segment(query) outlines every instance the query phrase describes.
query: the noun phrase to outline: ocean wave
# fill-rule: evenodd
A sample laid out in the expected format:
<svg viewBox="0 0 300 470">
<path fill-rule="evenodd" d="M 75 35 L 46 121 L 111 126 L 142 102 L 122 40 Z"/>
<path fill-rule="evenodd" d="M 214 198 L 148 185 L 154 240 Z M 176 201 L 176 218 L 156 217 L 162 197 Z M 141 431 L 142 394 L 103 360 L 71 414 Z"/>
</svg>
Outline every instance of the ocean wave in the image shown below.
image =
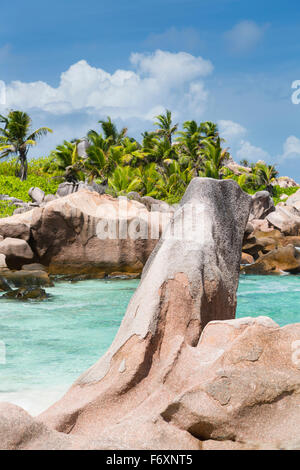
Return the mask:
<svg viewBox="0 0 300 470">
<path fill-rule="evenodd" d="M 68 389 L 70 385 L 65 385 L 52 389 L 26 389 L 12 392 L 0 393 L 0 402 L 11 403 L 21 407 L 33 416 L 37 416 L 48 408 L 65 394 Z"/>
</svg>

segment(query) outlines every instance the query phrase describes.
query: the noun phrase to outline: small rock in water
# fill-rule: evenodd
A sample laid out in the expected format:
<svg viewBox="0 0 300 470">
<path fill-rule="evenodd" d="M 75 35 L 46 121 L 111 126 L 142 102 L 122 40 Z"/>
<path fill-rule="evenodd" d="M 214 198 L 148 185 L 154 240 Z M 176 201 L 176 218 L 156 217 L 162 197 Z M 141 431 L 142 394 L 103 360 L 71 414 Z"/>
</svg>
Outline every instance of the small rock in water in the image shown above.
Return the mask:
<svg viewBox="0 0 300 470">
<path fill-rule="evenodd" d="M 36 288 L 32 287 L 34 288 L 23 288 L 12 290 L 8 292 L 1 296 L 1 298 L 10 299 L 23 300 L 21 301 L 28 300 L 44 300 L 48 298 L 48 296 L 45 290 L 41 288 Z"/>
</svg>

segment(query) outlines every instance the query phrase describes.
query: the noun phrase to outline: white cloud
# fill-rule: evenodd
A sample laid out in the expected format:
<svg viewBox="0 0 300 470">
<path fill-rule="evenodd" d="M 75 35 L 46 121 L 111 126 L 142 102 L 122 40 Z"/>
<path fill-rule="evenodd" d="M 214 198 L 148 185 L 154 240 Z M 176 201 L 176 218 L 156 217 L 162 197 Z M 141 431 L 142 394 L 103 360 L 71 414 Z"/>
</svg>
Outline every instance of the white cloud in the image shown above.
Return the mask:
<svg viewBox="0 0 300 470">
<path fill-rule="evenodd" d="M 283 154 L 279 157 L 281 161 L 295 158 L 299 159 L 300 157 L 300 139 L 294 136 L 289 136 L 286 140 L 283 145 Z"/>
<path fill-rule="evenodd" d="M 238 160 L 242 160 L 245 159 L 251 162 L 255 162 L 259 160 L 268 161 L 272 158 L 271 157 L 270 154 L 266 151 L 259 147 L 253 146 L 249 141 L 245 141 L 243 139 L 240 143 L 240 147 L 237 151 L 236 154 L 238 158 Z"/>
<path fill-rule="evenodd" d="M 56 89 L 45 82 L 39 81 L 28 83 L 16 81 L 6 85 L 6 108 L 18 108 L 26 110 L 35 109 L 59 115 L 83 111 L 88 114 L 93 114 L 97 111 L 104 115 L 109 114 L 113 118 L 134 118 L 147 119 L 159 110 L 169 107 L 179 115 L 184 106 L 187 112 L 195 113 L 195 118 L 200 117 L 203 112 L 207 98 L 203 78 L 209 75 L 213 69 L 211 62 L 184 52 L 172 53 L 158 50 L 152 54 L 132 54 L 130 59 L 133 70 L 118 70 L 111 74 L 102 69 L 90 66 L 85 60 L 81 60 L 62 73 L 59 85 Z"/>
<path fill-rule="evenodd" d="M 200 46 L 202 43 L 199 32 L 195 29 L 190 27 L 190 28 L 177 29 L 176 27 L 172 27 L 161 33 L 154 33 L 150 34 L 148 38 L 144 42 L 144 46 L 152 48 L 159 48 L 188 50 L 192 50 Z"/>
<path fill-rule="evenodd" d="M 245 128 L 238 123 L 234 122 L 230 120 L 219 120 L 218 123 L 220 133 L 221 137 L 222 137 L 231 144 L 241 140 L 241 139 L 246 133 L 247 132 Z"/>
<path fill-rule="evenodd" d="M 159 78 L 162 82 L 166 82 L 170 84 L 181 83 L 209 75 L 213 69 L 211 62 L 200 57 L 196 57 L 188 53 L 184 52 L 173 53 L 165 51 L 157 50 L 155 53 L 147 55 L 148 54 L 134 53 L 131 56 L 131 63 L 136 66 L 140 75 L 155 78 Z"/>
<path fill-rule="evenodd" d="M 267 24 L 259 25 L 252 21 L 246 20 L 240 22 L 234 26 L 231 30 L 227 31 L 224 36 L 227 43 L 230 51 L 237 54 L 241 53 L 246 52 L 254 48 L 260 41 L 269 25 Z"/>
</svg>

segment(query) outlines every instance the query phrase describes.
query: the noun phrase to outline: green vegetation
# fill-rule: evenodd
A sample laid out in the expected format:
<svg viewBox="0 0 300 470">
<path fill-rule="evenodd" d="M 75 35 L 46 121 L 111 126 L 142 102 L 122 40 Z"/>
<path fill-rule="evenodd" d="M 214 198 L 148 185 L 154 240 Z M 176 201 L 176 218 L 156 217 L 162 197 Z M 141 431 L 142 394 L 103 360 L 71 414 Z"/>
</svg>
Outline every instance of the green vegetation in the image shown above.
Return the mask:
<svg viewBox="0 0 300 470">
<path fill-rule="evenodd" d="M 278 203 L 283 193 L 290 195 L 299 188 L 282 189 L 277 186 L 273 186 L 274 180 L 278 175 L 275 167 L 261 162 L 251 165 L 246 161 L 241 162 L 241 166 L 231 170 L 228 161 L 230 154 L 219 134 L 217 125 L 211 122 L 185 121 L 180 131 L 178 124 L 173 122 L 171 112 L 167 109 L 165 114 L 158 115 L 155 119 L 153 131 L 143 132 L 141 143 L 128 136 L 127 128 L 118 129 L 109 117 L 105 120 L 98 121 L 101 130 L 89 130 L 85 138 L 89 145 L 85 153 L 78 152 L 79 139 L 64 142 L 53 150 L 48 157 L 37 160 L 26 160 L 29 147 L 35 144 L 37 139 L 51 130 L 47 128 L 42 128 L 30 134 L 29 130 L 31 123 L 29 116 L 19 111 L 11 111 L 7 118 L 0 116 L 0 122 L 4 123 L 4 127 L 0 130 L 0 158 L 15 154 L 18 158 L 2 161 L 0 165 L 0 194 L 5 194 L 27 201 L 29 200 L 28 191 L 30 187 L 37 186 L 47 193 L 55 193 L 59 184 L 63 181 L 85 181 L 108 185 L 108 192 L 114 196 L 123 195 L 133 191 L 172 203 L 176 203 L 180 200 L 192 178 L 197 176 L 221 179 L 233 179 L 247 192 L 252 194 L 259 190 L 266 189 L 273 193 L 275 202 Z M 1 203 L 0 215 L 12 213 L 12 206 Z"/>
<path fill-rule="evenodd" d="M 16 159 L 0 162 L 0 194 L 2 194 L 22 200 L 29 203 L 30 199 L 28 192 L 31 187 L 38 187 L 43 190 L 46 194 L 55 194 L 59 184 L 63 181 L 63 177 L 53 177 L 53 173 L 57 173 L 56 165 L 55 167 L 53 167 L 52 159 L 46 158 L 28 161 L 28 176 L 26 181 L 20 181 L 19 177 L 15 175 L 18 171 L 18 164 Z M 0 217 L 6 217 L 13 214 L 13 212 L 17 207 L 6 201 L 0 201 Z"/>
<path fill-rule="evenodd" d="M 283 194 L 289 197 L 290 196 L 296 192 L 300 188 L 298 187 L 282 188 L 278 186 L 274 186 L 273 189 L 273 197 L 275 205 L 283 201 L 283 203 L 286 199 L 286 198 L 282 200 L 280 198 Z"/>
<path fill-rule="evenodd" d="M 27 180 L 22 182 L 15 176 L 7 176 L 0 174 L 0 194 L 3 194 L 20 199 L 26 202 L 30 201 L 30 196 L 29 198 L 28 192 L 31 187 L 38 187 L 43 190 L 47 194 L 55 194 L 57 190 L 59 184 L 59 180 L 54 180 L 48 179 L 43 176 L 37 176 L 33 174 L 28 176 Z"/>
<path fill-rule="evenodd" d="M 2 201 L 0 201 L 0 218 L 4 218 L 13 215 L 14 210 L 17 208 L 15 205 L 8 202 Z"/>
<path fill-rule="evenodd" d="M 36 145 L 38 139 L 52 131 L 50 128 L 42 127 L 32 132 L 31 126 L 32 122 L 28 114 L 21 111 L 10 111 L 7 117 L 0 115 L 0 121 L 4 126 L 0 128 L 0 154 L 1 158 L 7 157 L 13 155 L 17 155 L 20 165 L 19 176 L 22 181 L 26 180 L 28 168 L 27 156 L 30 147 Z"/>
</svg>

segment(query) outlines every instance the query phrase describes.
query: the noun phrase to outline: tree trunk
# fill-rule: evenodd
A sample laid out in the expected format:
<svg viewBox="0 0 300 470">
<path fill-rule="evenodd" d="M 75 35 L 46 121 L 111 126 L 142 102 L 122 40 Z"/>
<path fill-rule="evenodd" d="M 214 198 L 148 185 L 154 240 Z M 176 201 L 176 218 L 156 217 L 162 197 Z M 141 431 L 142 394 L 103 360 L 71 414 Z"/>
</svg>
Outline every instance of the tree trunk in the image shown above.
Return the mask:
<svg viewBox="0 0 300 470">
<path fill-rule="evenodd" d="M 21 181 L 25 181 L 27 178 L 28 165 L 27 160 L 26 154 L 22 152 L 21 151 L 19 155 L 20 161 L 20 171 L 19 176 L 21 180 Z"/>
</svg>

